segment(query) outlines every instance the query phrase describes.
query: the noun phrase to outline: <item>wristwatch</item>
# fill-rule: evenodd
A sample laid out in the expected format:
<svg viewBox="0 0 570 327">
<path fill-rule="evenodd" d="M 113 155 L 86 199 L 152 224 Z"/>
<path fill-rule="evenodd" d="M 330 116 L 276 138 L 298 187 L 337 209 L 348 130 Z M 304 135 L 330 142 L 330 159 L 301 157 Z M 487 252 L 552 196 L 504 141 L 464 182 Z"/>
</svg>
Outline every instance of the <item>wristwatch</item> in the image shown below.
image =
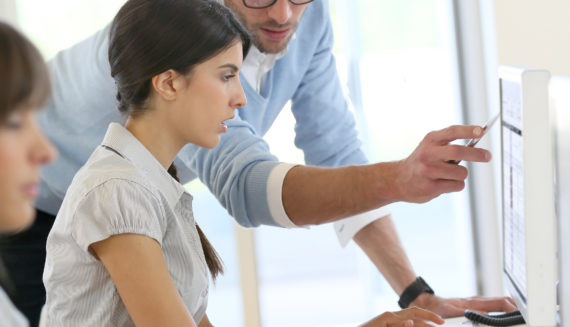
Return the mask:
<svg viewBox="0 0 570 327">
<path fill-rule="evenodd" d="M 422 293 L 426 292 L 430 294 L 434 294 L 433 290 L 423 279 L 423 278 L 418 276 L 416 280 L 405 289 L 401 295 L 398 302 L 399 306 L 403 309 L 407 308 L 410 304 L 413 301 Z"/>
</svg>

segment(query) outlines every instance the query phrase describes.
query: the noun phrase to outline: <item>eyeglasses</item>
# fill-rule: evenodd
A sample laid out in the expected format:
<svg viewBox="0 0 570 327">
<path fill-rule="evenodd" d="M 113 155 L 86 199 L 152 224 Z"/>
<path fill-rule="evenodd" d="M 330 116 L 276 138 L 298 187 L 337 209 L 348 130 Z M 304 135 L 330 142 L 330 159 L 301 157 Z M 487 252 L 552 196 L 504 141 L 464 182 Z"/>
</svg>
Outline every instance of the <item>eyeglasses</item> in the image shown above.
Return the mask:
<svg viewBox="0 0 570 327">
<path fill-rule="evenodd" d="M 273 5 L 278 1 L 276 0 L 243 0 L 243 3 L 246 7 L 254 9 L 262 9 L 267 8 Z M 307 4 L 313 1 L 314 0 L 289 0 L 292 4 L 297 5 L 302 5 Z"/>
</svg>

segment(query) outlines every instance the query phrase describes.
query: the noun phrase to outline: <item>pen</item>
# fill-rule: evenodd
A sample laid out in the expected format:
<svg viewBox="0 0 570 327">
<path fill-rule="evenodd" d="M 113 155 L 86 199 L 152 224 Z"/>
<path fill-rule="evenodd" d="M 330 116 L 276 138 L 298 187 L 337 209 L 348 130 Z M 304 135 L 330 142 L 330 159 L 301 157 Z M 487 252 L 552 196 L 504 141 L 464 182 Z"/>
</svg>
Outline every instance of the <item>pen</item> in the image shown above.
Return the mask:
<svg viewBox="0 0 570 327">
<path fill-rule="evenodd" d="M 485 136 L 487 132 L 498 119 L 500 115 L 500 112 L 493 117 L 489 120 L 487 122 L 483 128 L 483 131 L 480 137 L 474 138 L 471 139 L 466 146 L 469 147 L 474 147 L 481 139 L 481 138 Z M 458 164 L 462 161 L 460 160 L 449 160 L 446 162 L 454 164 Z"/>
</svg>

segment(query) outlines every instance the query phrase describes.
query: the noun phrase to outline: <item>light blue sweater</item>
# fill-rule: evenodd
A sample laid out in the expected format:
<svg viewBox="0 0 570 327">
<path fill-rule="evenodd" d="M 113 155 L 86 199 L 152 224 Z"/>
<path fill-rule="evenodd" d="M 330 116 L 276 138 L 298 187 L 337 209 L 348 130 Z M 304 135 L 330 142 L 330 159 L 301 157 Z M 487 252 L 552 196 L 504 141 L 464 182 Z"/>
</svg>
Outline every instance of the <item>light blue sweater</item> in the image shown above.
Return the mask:
<svg viewBox="0 0 570 327">
<path fill-rule="evenodd" d="M 333 38 L 327 0 L 316 0 L 309 5 L 285 56 L 279 59 L 268 75 L 264 89 L 260 95 L 241 77 L 248 104 L 237 112 L 236 118 L 228 122 L 228 132 L 222 135 L 220 144 L 212 151 L 190 144 L 183 148 L 175 161 L 182 181 L 187 182 L 197 176 L 213 193 L 234 218 L 243 226 L 278 225 L 269 210 L 266 191 L 269 174 L 278 163 L 277 158 L 270 153 L 267 143 L 262 139 L 288 100 L 292 100 L 292 111 L 296 120 L 295 145 L 303 150 L 307 165 L 336 166 L 367 163 L 359 141 L 354 118 L 343 95 L 332 52 Z M 49 64 L 53 77 L 53 97 L 39 117 L 41 127 L 60 152 L 58 159 L 43 169 L 40 195 L 35 206 L 44 211 L 55 214 L 74 175 L 101 141 L 110 122 L 125 122 L 118 111 L 115 98 L 116 90 L 107 58 L 108 27 L 79 44 L 58 54 Z"/>
</svg>

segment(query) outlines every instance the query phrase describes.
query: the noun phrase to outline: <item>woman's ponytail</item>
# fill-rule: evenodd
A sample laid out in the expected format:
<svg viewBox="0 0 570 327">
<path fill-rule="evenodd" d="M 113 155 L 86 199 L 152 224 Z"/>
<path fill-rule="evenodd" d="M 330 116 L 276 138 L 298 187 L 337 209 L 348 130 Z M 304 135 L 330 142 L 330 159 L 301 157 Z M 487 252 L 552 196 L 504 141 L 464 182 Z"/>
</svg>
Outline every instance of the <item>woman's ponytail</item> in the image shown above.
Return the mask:
<svg viewBox="0 0 570 327">
<path fill-rule="evenodd" d="M 214 281 L 219 274 L 223 274 L 223 264 L 217 252 L 208 240 L 203 232 L 200 227 L 196 223 L 196 228 L 198 232 L 203 251 L 205 256 L 206 262 L 212 277 Z M 171 164 L 168 170 L 168 172 L 175 180 L 180 181 L 177 175 L 177 170 L 174 164 Z"/>
</svg>

